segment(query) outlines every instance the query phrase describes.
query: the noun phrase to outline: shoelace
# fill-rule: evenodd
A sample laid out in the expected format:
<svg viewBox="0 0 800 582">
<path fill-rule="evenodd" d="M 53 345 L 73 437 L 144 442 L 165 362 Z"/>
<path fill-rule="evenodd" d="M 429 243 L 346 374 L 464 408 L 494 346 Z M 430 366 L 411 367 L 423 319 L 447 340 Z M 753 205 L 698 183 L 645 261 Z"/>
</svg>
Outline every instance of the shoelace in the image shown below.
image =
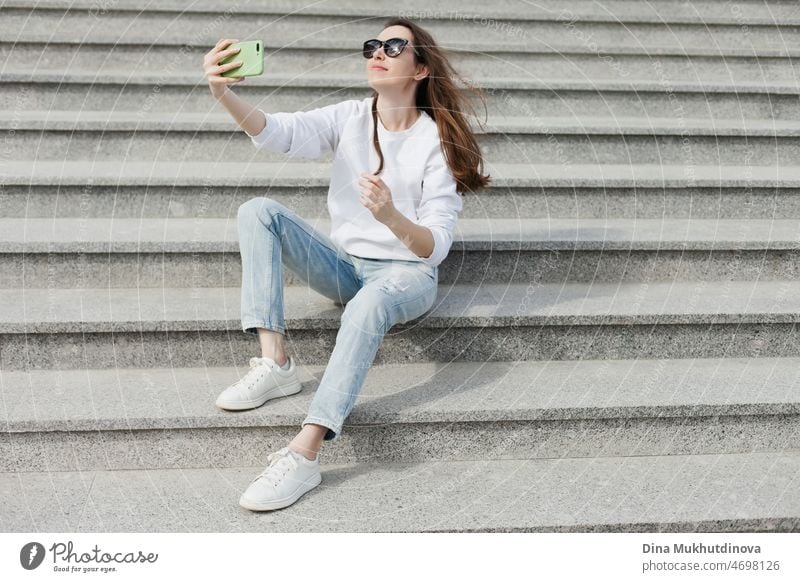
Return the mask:
<svg viewBox="0 0 800 582">
<path fill-rule="evenodd" d="M 251 357 L 249 362 L 250 369 L 247 374 L 233 384 L 237 387 L 246 384 L 248 389 L 251 389 L 255 383 L 255 380 L 259 379 L 264 373 L 272 372 L 272 366 L 262 358 L 258 357 Z"/>
<path fill-rule="evenodd" d="M 299 465 L 291 454 L 289 449 L 286 447 L 278 451 L 268 455 L 268 465 L 252 482 L 258 481 L 256 480 L 263 478 L 274 487 L 279 483 L 285 473 L 284 469 L 288 467 L 295 468 Z"/>
</svg>

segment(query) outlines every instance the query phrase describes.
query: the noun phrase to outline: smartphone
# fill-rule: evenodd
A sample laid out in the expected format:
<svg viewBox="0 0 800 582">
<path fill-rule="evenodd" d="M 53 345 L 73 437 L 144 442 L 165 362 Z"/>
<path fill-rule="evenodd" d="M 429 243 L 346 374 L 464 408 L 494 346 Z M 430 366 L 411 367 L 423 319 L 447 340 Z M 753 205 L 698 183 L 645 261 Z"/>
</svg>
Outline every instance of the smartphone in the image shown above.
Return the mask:
<svg viewBox="0 0 800 582">
<path fill-rule="evenodd" d="M 219 65 L 223 65 L 235 61 L 241 61 L 243 64 L 220 74 L 224 77 L 244 77 L 261 75 L 263 72 L 263 43 L 259 40 L 254 40 L 234 43 L 225 48 L 240 48 L 241 50 L 219 61 Z"/>
</svg>

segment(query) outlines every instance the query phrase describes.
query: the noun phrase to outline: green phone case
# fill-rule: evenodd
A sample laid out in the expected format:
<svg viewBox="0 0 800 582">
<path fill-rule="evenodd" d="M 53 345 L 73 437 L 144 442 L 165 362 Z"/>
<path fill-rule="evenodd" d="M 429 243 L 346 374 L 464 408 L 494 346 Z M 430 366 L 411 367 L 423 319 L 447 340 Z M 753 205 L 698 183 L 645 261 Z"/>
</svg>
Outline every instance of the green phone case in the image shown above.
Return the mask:
<svg viewBox="0 0 800 582">
<path fill-rule="evenodd" d="M 241 61 L 243 64 L 220 74 L 224 77 L 243 77 L 261 75 L 263 72 L 263 43 L 258 40 L 248 41 L 233 43 L 225 48 L 240 48 L 240 52 L 227 56 L 218 63 L 222 65 L 235 61 Z"/>
</svg>

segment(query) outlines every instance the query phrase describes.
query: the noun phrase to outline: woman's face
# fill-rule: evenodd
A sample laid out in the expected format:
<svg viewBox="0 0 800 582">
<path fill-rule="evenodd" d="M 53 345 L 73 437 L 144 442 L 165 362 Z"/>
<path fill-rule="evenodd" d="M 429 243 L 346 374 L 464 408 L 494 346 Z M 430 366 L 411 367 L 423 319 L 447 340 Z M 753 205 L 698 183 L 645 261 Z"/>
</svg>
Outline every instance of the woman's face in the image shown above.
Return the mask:
<svg viewBox="0 0 800 582">
<path fill-rule="evenodd" d="M 383 41 L 393 38 L 402 38 L 410 41 L 397 57 L 387 57 L 384 47 L 377 49 L 370 59 L 366 59 L 367 77 L 370 85 L 375 89 L 391 87 L 401 88 L 414 83 L 426 75 L 422 74 L 418 80 L 414 78 L 415 74 L 420 75 L 413 48 L 413 38 L 410 30 L 403 26 L 398 25 L 385 28 L 376 38 Z"/>
</svg>

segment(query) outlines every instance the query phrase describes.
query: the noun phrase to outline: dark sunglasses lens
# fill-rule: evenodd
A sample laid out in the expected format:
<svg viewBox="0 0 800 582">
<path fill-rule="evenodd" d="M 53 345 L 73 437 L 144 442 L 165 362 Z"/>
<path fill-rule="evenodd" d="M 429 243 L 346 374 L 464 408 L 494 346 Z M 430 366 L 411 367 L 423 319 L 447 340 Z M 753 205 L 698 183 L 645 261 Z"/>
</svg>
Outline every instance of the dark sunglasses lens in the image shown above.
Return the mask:
<svg viewBox="0 0 800 582">
<path fill-rule="evenodd" d="M 370 40 L 365 42 L 363 48 L 363 56 L 366 58 L 371 58 L 376 50 L 381 46 L 380 42 L 374 40 Z"/>
<path fill-rule="evenodd" d="M 386 51 L 388 56 L 395 57 L 399 55 L 402 51 L 405 44 L 405 39 L 399 39 L 395 38 L 386 41 Z"/>
</svg>

